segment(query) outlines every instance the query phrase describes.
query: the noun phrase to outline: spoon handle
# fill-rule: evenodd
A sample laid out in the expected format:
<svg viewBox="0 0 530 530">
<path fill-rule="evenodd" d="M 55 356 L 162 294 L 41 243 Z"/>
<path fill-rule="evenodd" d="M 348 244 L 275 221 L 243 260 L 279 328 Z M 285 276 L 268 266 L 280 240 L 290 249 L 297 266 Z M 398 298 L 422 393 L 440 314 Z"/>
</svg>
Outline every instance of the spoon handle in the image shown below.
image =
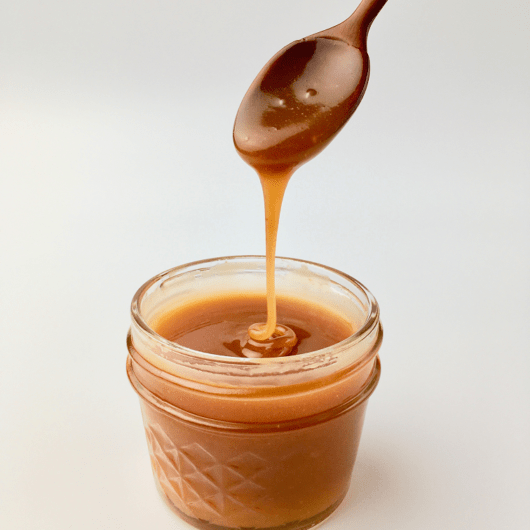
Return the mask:
<svg viewBox="0 0 530 530">
<path fill-rule="evenodd" d="M 360 49 L 365 49 L 366 45 L 368 32 L 373 21 L 387 1 L 388 0 L 362 0 L 358 7 L 350 17 L 343 22 L 327 30 L 315 34 L 310 37 L 336 37 Z"/>
</svg>

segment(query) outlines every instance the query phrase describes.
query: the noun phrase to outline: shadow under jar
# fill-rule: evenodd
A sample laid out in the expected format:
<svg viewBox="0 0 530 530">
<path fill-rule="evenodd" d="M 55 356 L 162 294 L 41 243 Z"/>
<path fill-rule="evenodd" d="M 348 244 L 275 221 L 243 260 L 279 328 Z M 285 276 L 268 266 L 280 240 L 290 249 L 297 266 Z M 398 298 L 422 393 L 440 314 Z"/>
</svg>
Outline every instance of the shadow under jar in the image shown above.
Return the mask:
<svg viewBox="0 0 530 530">
<path fill-rule="evenodd" d="M 346 339 L 321 350 L 279 358 L 247 358 L 216 355 L 192 350 L 163 338 L 153 330 L 154 324 L 164 315 L 192 299 L 230 296 L 235 292 L 249 296 L 264 295 L 265 257 L 242 256 L 215 259 L 183 265 L 156 276 L 141 287 L 132 301 L 132 323 L 127 342 L 129 352 L 127 367 L 128 376 L 139 396 L 154 477 L 162 497 L 181 518 L 196 527 L 209 530 L 254 528 L 292 530 L 311 528 L 325 519 L 337 508 L 347 492 L 360 438 L 368 398 L 378 383 L 381 368 L 377 355 L 382 339 L 378 305 L 371 293 L 356 280 L 336 270 L 315 263 L 283 258 L 276 259 L 276 287 L 278 295 L 301 300 L 350 322 L 353 332 Z"/>
</svg>

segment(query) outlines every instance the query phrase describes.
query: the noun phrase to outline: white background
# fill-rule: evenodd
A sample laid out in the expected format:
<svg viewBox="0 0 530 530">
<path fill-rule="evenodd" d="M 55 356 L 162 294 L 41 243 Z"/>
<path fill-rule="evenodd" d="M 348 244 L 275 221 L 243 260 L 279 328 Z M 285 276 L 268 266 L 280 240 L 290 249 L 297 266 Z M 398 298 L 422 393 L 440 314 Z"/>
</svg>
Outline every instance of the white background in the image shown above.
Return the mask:
<svg viewBox="0 0 530 530">
<path fill-rule="evenodd" d="M 285 44 L 340 22 L 354 10 L 356 2 L 303 0 L 252 2 L 248 0 L 47 0 L 0 0 L 0 527 L 5 530 L 187 529 L 161 502 L 153 484 L 137 399 L 124 374 L 129 303 L 136 289 L 151 276 L 177 264 L 222 255 L 264 253 L 263 216 L 258 179 L 232 148 L 231 130 L 239 102 L 262 65 Z M 530 527 L 530 73 L 530 8 L 527 0 L 448 0 L 435 2 L 390 0 L 372 27 L 369 42 L 372 72 L 365 98 L 349 124 L 326 151 L 294 175 L 286 194 L 277 254 L 323 262 L 355 276 L 372 290 L 381 306 L 386 335 L 382 350 L 383 378 L 370 403 L 350 494 L 325 526 L 326 530 L 526 529 Z"/>
</svg>

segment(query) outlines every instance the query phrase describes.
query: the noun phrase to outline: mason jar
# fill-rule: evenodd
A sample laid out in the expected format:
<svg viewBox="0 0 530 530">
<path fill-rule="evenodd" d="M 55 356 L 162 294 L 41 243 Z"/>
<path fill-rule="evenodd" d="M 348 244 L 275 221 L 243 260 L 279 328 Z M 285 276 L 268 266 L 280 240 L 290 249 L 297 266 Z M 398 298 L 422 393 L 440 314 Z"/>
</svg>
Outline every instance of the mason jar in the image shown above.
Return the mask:
<svg viewBox="0 0 530 530">
<path fill-rule="evenodd" d="M 370 292 L 360 283 L 344 273 L 316 263 L 284 258 L 276 258 L 276 289 L 278 294 L 301 299 L 340 316 L 351 324 L 354 332 L 344 340 L 322 350 L 278 358 L 245 358 L 216 355 L 189 349 L 159 336 L 151 327 L 160 316 L 193 299 L 228 296 L 235 292 L 252 295 L 260 291 L 265 298 L 265 257 L 242 256 L 210 259 L 176 267 L 149 280 L 136 293 L 131 306 L 132 323 L 127 340 L 128 349 L 127 374 L 139 397 L 154 478 L 160 493 L 172 510 L 188 523 L 205 530 L 238 529 L 300 530 L 312 527 L 326 519 L 338 506 L 347 492 L 358 447 L 368 399 L 378 383 L 380 372 L 378 353 L 382 339 L 378 304 Z"/>
</svg>

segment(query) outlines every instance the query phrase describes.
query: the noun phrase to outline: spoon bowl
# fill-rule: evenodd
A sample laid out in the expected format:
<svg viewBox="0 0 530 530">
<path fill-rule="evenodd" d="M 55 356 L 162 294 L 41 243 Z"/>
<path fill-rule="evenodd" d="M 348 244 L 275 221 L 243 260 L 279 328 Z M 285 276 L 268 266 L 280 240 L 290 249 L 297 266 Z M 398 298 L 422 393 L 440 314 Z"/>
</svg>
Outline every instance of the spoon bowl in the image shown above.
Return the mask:
<svg viewBox="0 0 530 530">
<path fill-rule="evenodd" d="M 365 92 L 369 76 L 369 60 L 366 48 L 367 34 L 372 21 L 387 0 L 363 0 L 352 16 L 337 26 L 292 43 L 281 50 L 265 65 L 252 84 L 243 99 L 237 114 L 234 127 L 234 141 L 236 148 L 243 159 L 261 173 L 274 174 L 290 172 L 322 151 L 342 128 L 357 108 Z"/>
</svg>

